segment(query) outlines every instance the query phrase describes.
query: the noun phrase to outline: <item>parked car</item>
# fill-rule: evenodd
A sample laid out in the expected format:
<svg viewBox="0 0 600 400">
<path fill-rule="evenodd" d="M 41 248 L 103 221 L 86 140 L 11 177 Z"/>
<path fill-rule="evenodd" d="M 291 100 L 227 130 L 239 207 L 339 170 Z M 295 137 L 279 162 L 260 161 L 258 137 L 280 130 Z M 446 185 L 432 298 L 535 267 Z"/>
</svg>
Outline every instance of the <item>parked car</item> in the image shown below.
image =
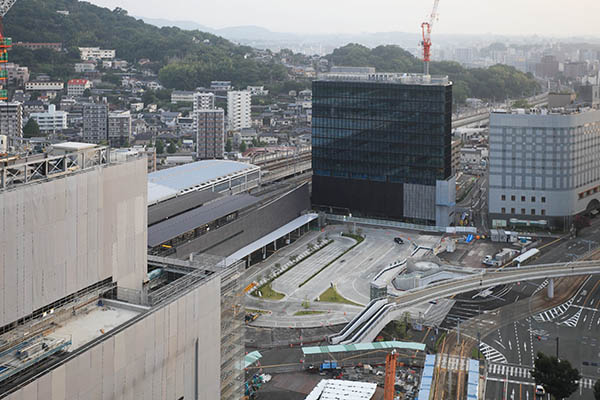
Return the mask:
<svg viewBox="0 0 600 400">
<path fill-rule="evenodd" d="M 396 237 L 395 239 L 394 237 L 394 242 L 398 244 L 404 244 L 404 242 L 402 238 L 400 237 Z"/>
<path fill-rule="evenodd" d="M 545 396 L 546 394 L 544 387 L 541 385 L 537 385 L 535 391 L 536 398 L 541 398 Z"/>
</svg>

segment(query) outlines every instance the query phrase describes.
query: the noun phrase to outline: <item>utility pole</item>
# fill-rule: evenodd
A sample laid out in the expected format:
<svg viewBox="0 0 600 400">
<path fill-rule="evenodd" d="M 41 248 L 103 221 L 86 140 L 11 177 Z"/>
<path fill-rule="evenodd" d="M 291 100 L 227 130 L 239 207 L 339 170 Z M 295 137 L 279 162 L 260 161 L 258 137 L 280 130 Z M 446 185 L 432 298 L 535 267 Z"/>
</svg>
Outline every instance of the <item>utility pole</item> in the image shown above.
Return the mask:
<svg viewBox="0 0 600 400">
<path fill-rule="evenodd" d="M 556 340 L 556 358 L 559 359 L 559 338 L 557 335 Z"/>
</svg>

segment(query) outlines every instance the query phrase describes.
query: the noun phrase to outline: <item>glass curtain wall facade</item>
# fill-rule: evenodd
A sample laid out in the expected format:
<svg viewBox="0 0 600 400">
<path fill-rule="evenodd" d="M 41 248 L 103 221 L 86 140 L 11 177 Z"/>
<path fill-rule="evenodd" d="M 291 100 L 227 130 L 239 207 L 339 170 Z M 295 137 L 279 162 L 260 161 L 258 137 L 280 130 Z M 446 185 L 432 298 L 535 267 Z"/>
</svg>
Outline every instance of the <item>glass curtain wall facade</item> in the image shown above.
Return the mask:
<svg viewBox="0 0 600 400">
<path fill-rule="evenodd" d="M 445 181 L 452 176 L 451 163 L 451 130 L 452 84 L 438 85 L 404 84 L 384 82 L 322 80 L 313 82 L 313 103 L 312 136 L 313 160 L 313 204 L 318 208 L 328 208 L 334 212 L 348 212 L 354 215 L 380 217 L 423 223 L 434 223 L 436 218 L 418 221 L 404 213 L 405 185 L 419 185 L 433 187 L 435 192 L 436 181 Z"/>
</svg>

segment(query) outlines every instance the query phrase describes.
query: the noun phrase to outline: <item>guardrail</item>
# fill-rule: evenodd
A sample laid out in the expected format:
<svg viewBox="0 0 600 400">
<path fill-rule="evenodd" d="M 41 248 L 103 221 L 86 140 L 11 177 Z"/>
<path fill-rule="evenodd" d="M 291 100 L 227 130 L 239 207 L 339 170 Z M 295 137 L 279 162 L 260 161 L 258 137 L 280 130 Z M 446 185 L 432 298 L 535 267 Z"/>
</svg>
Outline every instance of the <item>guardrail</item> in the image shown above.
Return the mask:
<svg viewBox="0 0 600 400">
<path fill-rule="evenodd" d="M 441 298 L 480 289 L 484 289 L 498 285 L 537 279 L 600 274 L 600 261 L 582 261 L 556 264 L 542 264 L 516 268 L 506 268 L 494 271 L 484 270 L 480 274 L 467 276 L 446 281 L 421 288 L 412 289 L 396 297 L 387 297 L 386 304 L 378 303 L 377 309 L 370 312 L 361 312 L 360 316 L 371 315 L 368 320 L 353 319 L 343 331 L 343 339 L 339 334 L 330 336 L 329 341 L 346 344 L 371 341 L 388 322 L 395 318 L 396 314 L 401 314 L 406 308 Z M 368 307 L 374 307 L 373 301 Z"/>
</svg>

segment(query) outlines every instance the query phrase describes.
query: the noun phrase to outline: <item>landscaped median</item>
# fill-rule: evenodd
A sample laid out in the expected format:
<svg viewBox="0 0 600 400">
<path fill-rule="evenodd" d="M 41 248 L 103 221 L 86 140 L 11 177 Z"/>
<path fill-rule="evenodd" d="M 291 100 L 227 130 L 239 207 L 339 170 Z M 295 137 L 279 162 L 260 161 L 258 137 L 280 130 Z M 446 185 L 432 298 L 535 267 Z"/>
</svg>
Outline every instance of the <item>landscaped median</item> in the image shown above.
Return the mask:
<svg viewBox="0 0 600 400">
<path fill-rule="evenodd" d="M 342 233 L 342 236 L 353 238 L 357 242 L 338 256 L 325 265 L 320 269 L 304 281 L 298 285 L 299 288 L 303 286 L 335 262 L 357 246 L 364 241 L 364 237 L 362 236 L 351 233 Z"/>
<path fill-rule="evenodd" d="M 321 294 L 316 301 L 322 302 L 335 303 L 347 304 L 356 306 L 363 307 L 364 305 L 356 303 L 352 301 L 345 298 L 338 293 L 334 286 L 332 286 Z"/>
<path fill-rule="evenodd" d="M 313 250 L 306 255 L 300 258 L 294 257 L 291 264 L 286 267 L 285 264 L 281 270 L 276 272 L 273 277 L 270 278 L 265 282 L 259 286 L 256 286 L 252 289 L 250 294 L 255 297 L 273 300 L 281 300 L 286 296 L 272 289 L 271 285 L 273 281 L 286 273 L 302 262 L 315 254 L 333 242 L 333 239 L 328 239 L 322 243 L 318 243 L 316 247 L 312 247 Z"/>
<path fill-rule="evenodd" d="M 309 310 L 300 310 L 302 311 L 298 311 L 292 315 L 297 316 L 302 316 L 320 314 L 326 314 L 327 312 L 328 311 Z"/>
</svg>

